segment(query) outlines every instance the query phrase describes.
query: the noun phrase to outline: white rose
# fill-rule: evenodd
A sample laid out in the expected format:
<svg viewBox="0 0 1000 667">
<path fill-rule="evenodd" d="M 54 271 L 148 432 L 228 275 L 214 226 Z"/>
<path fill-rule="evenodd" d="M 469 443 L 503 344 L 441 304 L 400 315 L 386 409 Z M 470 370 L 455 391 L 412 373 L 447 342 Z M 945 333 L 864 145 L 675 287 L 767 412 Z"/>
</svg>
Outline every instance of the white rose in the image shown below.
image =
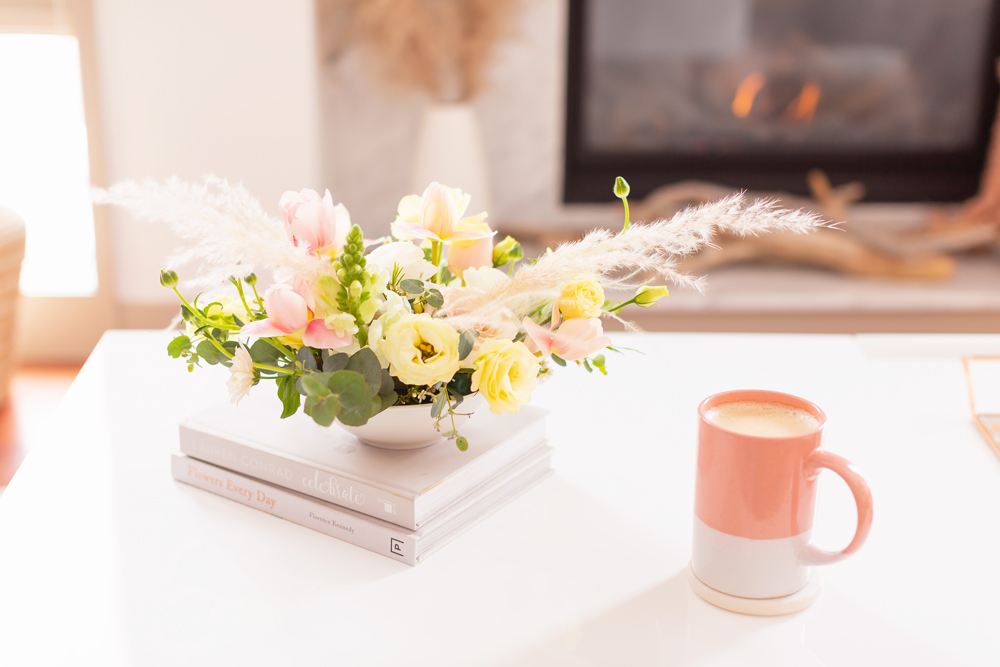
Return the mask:
<svg viewBox="0 0 1000 667">
<path fill-rule="evenodd" d="M 402 241 L 384 244 L 374 250 L 366 256 L 368 266 L 391 276 L 395 265 L 399 265 L 403 272 L 403 279 L 427 280 L 437 272 L 437 268 L 430 262 L 424 259 L 424 253 L 419 247 L 410 242 Z"/>
</svg>

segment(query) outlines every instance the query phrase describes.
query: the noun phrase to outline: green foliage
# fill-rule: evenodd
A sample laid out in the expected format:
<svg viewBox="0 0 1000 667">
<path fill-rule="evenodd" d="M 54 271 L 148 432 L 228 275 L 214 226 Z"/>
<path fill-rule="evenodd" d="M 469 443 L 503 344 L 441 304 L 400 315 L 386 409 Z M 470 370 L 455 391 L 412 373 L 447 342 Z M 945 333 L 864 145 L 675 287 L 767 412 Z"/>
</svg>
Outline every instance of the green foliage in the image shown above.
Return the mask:
<svg viewBox="0 0 1000 667">
<path fill-rule="evenodd" d="M 564 367 L 567 365 L 567 362 L 553 352 L 551 355 L 552 360 L 558 365 Z"/>
<path fill-rule="evenodd" d="M 346 353 L 333 353 L 328 350 L 324 350 L 322 357 L 322 371 L 330 373 L 345 369 L 348 365 L 349 357 Z"/>
<path fill-rule="evenodd" d="M 508 235 L 504 240 L 494 246 L 492 259 L 494 268 L 500 267 L 510 263 L 518 261 L 524 257 L 522 246 L 512 237 Z"/>
<path fill-rule="evenodd" d="M 467 330 L 461 333 L 459 344 L 459 356 L 460 360 L 465 360 L 472 351 L 477 337 L 475 331 Z"/>
<path fill-rule="evenodd" d="M 459 436 L 456 440 L 456 445 L 459 450 L 464 452 L 468 450 L 469 444 L 467 439 L 463 436 Z"/>
<path fill-rule="evenodd" d="M 296 386 L 296 377 L 292 375 L 287 375 L 280 377 L 277 381 L 277 385 L 278 395 L 282 402 L 283 408 L 281 418 L 284 419 L 296 413 L 300 406 L 301 398 Z"/>
<path fill-rule="evenodd" d="M 399 288 L 407 294 L 418 295 L 424 293 L 424 284 L 422 281 L 414 279 L 405 279 L 399 282 Z"/>
<path fill-rule="evenodd" d="M 295 366 L 304 370 L 314 372 L 318 372 L 318 367 L 316 359 L 312 349 L 304 345 L 298 352 L 295 359 Z"/>
<path fill-rule="evenodd" d="M 456 373 L 448 384 L 448 389 L 454 394 L 460 396 L 467 396 L 473 393 L 471 388 L 473 369 L 462 369 Z"/>
<path fill-rule="evenodd" d="M 185 335 L 180 335 L 172 340 L 168 345 L 167 348 L 168 355 L 175 359 L 181 357 L 186 352 L 190 350 L 191 345 L 191 341 L 189 337 Z"/>
<path fill-rule="evenodd" d="M 199 357 L 209 364 L 214 365 L 219 362 L 219 352 L 213 343 L 208 340 L 202 340 L 197 346 L 196 350 Z"/>
<path fill-rule="evenodd" d="M 275 365 L 278 363 L 278 359 L 284 356 L 282 352 L 270 342 L 264 339 L 259 339 L 250 346 L 249 352 L 252 359 L 256 364 Z"/>
<path fill-rule="evenodd" d="M 373 395 L 378 394 L 382 381 L 382 369 L 376 354 L 369 348 L 363 348 L 351 356 L 346 368 L 348 370 L 354 371 L 362 375 L 366 384 Z"/>
<path fill-rule="evenodd" d="M 591 362 L 595 368 L 597 368 L 603 375 L 607 375 L 606 360 L 603 354 L 599 354 L 591 359 Z"/>
</svg>

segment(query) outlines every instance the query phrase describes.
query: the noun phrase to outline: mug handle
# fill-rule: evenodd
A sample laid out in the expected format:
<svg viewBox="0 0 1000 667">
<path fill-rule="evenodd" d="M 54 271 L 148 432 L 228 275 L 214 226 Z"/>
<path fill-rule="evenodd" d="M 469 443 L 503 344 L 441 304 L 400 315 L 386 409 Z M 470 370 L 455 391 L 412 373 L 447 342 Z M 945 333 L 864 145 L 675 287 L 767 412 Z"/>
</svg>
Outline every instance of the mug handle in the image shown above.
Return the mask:
<svg viewBox="0 0 1000 667">
<path fill-rule="evenodd" d="M 810 543 L 803 548 L 798 556 L 800 564 L 806 566 L 831 564 L 841 561 L 858 550 L 864 543 L 869 533 L 873 517 L 873 504 L 870 489 L 860 473 L 851 462 L 842 457 L 818 448 L 806 460 L 807 475 L 817 475 L 820 468 L 826 468 L 840 475 L 848 485 L 855 499 L 858 516 L 856 532 L 850 544 L 842 551 L 834 552 L 823 550 Z"/>
</svg>

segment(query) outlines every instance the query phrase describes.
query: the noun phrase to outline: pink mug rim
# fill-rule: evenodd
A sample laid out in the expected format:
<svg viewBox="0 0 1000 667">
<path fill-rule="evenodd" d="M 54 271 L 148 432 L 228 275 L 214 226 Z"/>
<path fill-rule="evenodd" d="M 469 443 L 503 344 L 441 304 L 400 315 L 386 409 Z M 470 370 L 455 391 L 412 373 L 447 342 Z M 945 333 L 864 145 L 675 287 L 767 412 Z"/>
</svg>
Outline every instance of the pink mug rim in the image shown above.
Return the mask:
<svg viewBox="0 0 1000 667">
<path fill-rule="evenodd" d="M 827 422 L 827 417 L 824 411 L 816 404 L 806 399 L 787 393 L 769 390 L 749 389 L 739 389 L 716 393 L 704 399 L 698 406 L 698 414 L 702 423 L 721 431 L 754 441 L 793 441 L 810 437 L 822 432 Z M 819 421 L 819 425 L 814 429 L 801 435 L 776 437 L 772 436 L 757 436 L 740 433 L 722 427 L 708 420 L 705 415 L 707 409 L 719 404 L 738 401 L 752 401 L 781 403 L 810 412 Z"/>
</svg>

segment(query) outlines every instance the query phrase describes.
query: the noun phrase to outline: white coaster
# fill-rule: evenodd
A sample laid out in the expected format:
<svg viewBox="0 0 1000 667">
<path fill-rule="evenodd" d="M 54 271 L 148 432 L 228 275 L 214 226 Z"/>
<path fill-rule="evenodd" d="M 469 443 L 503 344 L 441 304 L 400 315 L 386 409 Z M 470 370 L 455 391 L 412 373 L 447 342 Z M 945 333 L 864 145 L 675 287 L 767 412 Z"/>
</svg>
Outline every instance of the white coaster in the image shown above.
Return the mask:
<svg viewBox="0 0 1000 667">
<path fill-rule="evenodd" d="M 818 568 L 813 568 L 808 582 L 804 588 L 788 596 L 764 599 L 743 598 L 726 594 L 709 587 L 698 579 L 689 564 L 687 571 L 690 584 L 696 594 L 709 603 L 726 610 L 749 615 L 764 616 L 775 616 L 793 613 L 809 607 L 817 600 L 822 590 L 821 577 Z"/>
</svg>

